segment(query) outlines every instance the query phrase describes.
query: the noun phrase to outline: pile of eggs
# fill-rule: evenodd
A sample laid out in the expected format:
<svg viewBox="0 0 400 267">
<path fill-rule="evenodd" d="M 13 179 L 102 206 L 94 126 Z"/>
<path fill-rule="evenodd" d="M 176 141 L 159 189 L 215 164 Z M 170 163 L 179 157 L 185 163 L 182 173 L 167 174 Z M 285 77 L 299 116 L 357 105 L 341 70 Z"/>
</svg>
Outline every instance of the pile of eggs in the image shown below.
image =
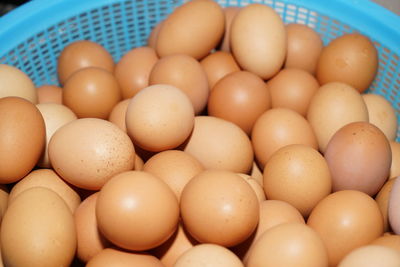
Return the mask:
<svg viewBox="0 0 400 267">
<path fill-rule="evenodd" d="M 99 44 L 85 39 L 66 45 L 58 59 L 58 74 L 60 85 L 44 85 L 37 88 L 26 74 L 11 65 L 0 65 L 0 241 L 3 266 L 142 266 L 166 266 L 271 267 L 378 266 L 385 267 L 400 266 L 400 180 L 400 144 L 396 142 L 397 124 L 395 110 L 383 96 L 364 93 L 374 79 L 378 68 L 378 53 L 370 39 L 359 33 L 344 34 L 324 46 L 319 35 L 310 27 L 298 24 L 285 24 L 271 7 L 261 4 L 223 8 L 211 0 L 193 0 L 178 7 L 151 32 L 147 46 L 133 48 L 116 63 L 108 52 Z"/>
</svg>

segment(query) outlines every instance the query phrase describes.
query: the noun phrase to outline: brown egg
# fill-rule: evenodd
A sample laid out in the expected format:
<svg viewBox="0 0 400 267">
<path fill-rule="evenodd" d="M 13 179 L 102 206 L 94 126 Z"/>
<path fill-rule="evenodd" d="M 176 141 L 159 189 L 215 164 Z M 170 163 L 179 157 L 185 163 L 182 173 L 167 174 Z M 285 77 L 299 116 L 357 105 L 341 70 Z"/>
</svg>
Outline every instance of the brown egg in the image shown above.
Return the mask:
<svg viewBox="0 0 400 267">
<path fill-rule="evenodd" d="M 299 114 L 292 110 L 280 108 L 268 110 L 259 117 L 254 125 L 251 137 L 252 142 L 255 154 L 260 167 L 263 168 L 273 153 L 282 147 L 292 144 L 303 144 L 316 149 L 317 147 L 317 141 L 313 131 L 309 123 Z"/>
<path fill-rule="evenodd" d="M 246 71 L 238 71 L 229 74 L 222 78 L 214 87 L 210 94 L 208 102 L 208 115 L 218 117 L 234 123 L 244 130 L 247 134 L 250 134 L 254 124 L 261 114 L 270 108 L 270 95 L 265 84 L 261 78 L 254 74 Z"/>
<path fill-rule="evenodd" d="M 149 86 L 149 79 L 150 73 L 153 67 L 158 60 L 158 57 L 154 49 L 149 47 L 138 47 L 129 51 L 125 54 L 123 56 L 117 64 L 116 63 L 114 74 L 118 82 L 121 89 L 122 94 L 122 98 L 125 99 L 133 97 L 137 92 L 146 87 Z"/>
<path fill-rule="evenodd" d="M 258 167 L 256 162 L 253 162 L 253 167 L 252 165 L 250 176 L 254 179 L 262 186 L 263 186 L 263 174 L 259 167 Z"/>
<path fill-rule="evenodd" d="M 139 171 L 143 169 L 144 165 L 144 162 L 139 155 L 136 154 L 135 158 L 135 162 L 134 169 L 135 170 Z"/>
<path fill-rule="evenodd" d="M 338 267 L 354 267 L 358 266 L 367 267 L 374 267 L 378 266 L 383 267 L 396 267 L 400 266 L 400 252 L 394 249 L 386 247 L 375 245 L 367 245 L 369 246 L 364 246 L 356 249 L 352 251 L 339 263 Z"/>
<path fill-rule="evenodd" d="M 77 116 L 67 107 L 61 104 L 51 103 L 43 103 L 41 104 L 37 104 L 36 106 L 42 114 L 45 123 L 46 133 L 46 143 L 45 148 L 37 164 L 39 167 L 46 168 L 51 168 L 51 164 L 49 160 L 48 153 L 48 144 L 51 138 L 56 131 L 62 126 L 72 121 L 77 119 Z"/>
<path fill-rule="evenodd" d="M 131 250 L 142 251 L 154 248 L 166 241 L 175 231 L 177 227 L 179 218 L 179 204 L 173 192 L 163 181 L 149 173 L 137 171 L 132 171 L 119 174 L 115 176 L 104 185 L 100 191 L 96 205 L 96 214 L 98 226 L 101 232 L 109 241 L 122 248 Z"/>
<path fill-rule="evenodd" d="M 236 14 L 239 12 L 240 8 L 241 7 L 235 6 L 231 6 L 223 8 L 223 10 L 225 17 L 225 30 L 221 45 L 220 46 L 220 50 L 227 52 L 230 52 L 230 29 L 232 21 Z"/>
<path fill-rule="evenodd" d="M 194 157 L 187 153 L 183 151 L 177 150 L 168 150 L 155 154 L 154 156 L 147 160 L 143 167 L 143 171 L 148 172 L 156 176 L 165 182 L 175 194 L 179 202 L 181 193 L 186 184 L 191 180 L 191 178 L 198 174 L 204 170 L 204 168 L 200 162 Z"/>
<path fill-rule="evenodd" d="M 388 206 L 390 193 L 394 182 L 397 178 L 395 178 L 387 181 L 386 182 L 380 190 L 376 196 L 375 199 L 379 207 L 383 217 L 384 223 L 384 230 L 385 232 L 389 231 L 390 228 L 388 220 Z"/>
<path fill-rule="evenodd" d="M 215 84 L 222 78 L 226 75 L 233 72 L 241 70 L 230 52 L 218 51 L 209 55 L 200 61 L 200 63 L 204 70 L 207 76 L 210 90 L 212 90 Z"/>
<path fill-rule="evenodd" d="M 252 248 L 246 266 L 251 267 L 261 266 L 266 267 L 286 266 L 307 267 L 328 267 L 328 256 L 322 240 L 314 230 L 305 224 L 299 223 L 285 223 L 276 226 L 264 232 L 258 239 Z"/>
<path fill-rule="evenodd" d="M 163 21 L 159 21 L 158 24 L 153 27 L 149 36 L 147 40 L 147 45 L 152 48 L 155 49 L 156 49 L 156 44 L 158 36 L 159 31 L 161 27 L 161 25 Z"/>
<path fill-rule="evenodd" d="M 317 63 L 323 47 L 323 43 L 320 36 L 315 30 L 311 28 L 306 25 L 294 23 L 286 24 L 287 42 L 287 52 L 286 59 L 284 65 L 285 68 L 298 68 L 306 71 L 311 74 L 315 74 Z"/>
<path fill-rule="evenodd" d="M 105 119 L 107 119 L 112 109 L 121 99 L 121 92 L 117 81 L 113 74 L 103 69 L 95 67 L 89 67 L 79 70 L 72 74 L 65 84 L 63 90 L 63 104 L 70 108 L 79 118 L 90 117 Z"/>
<path fill-rule="evenodd" d="M 367 107 L 369 119 L 369 122 L 373 124 L 379 128 L 385 135 L 389 141 L 395 141 L 397 134 L 397 130 L 398 126 L 397 123 L 396 112 L 394 108 L 389 101 L 382 96 L 375 94 L 363 94 L 362 96 Z"/>
<path fill-rule="evenodd" d="M 6 185 L 0 185 L 0 223 L 1 225 L 1 221 L 6 211 L 8 206 L 9 190 Z M 0 261 L 1 264 L 1 259 Z M 0 257 L 1 258 L 1 254 Z"/>
<path fill-rule="evenodd" d="M 349 252 L 358 247 L 368 244 L 383 234 L 383 219 L 377 204 L 372 198 L 363 192 L 352 190 L 343 190 L 331 194 L 319 202 L 310 215 L 308 219 L 307 224 L 315 230 L 322 239 L 327 249 L 329 258 L 329 266 L 336 266 Z"/>
<path fill-rule="evenodd" d="M 150 74 L 149 81 L 149 85 L 160 84 L 167 84 L 175 86 L 187 94 L 193 105 L 196 114 L 201 113 L 205 107 L 207 103 L 209 93 L 208 82 L 206 74 L 200 63 L 193 58 L 189 56 L 181 54 L 176 54 L 162 58 L 155 64 Z"/>
<path fill-rule="evenodd" d="M 317 205 L 319 201 L 331 193 L 331 177 L 327 162 L 321 154 L 316 150 L 308 146 L 304 145 L 293 144 L 283 147 L 272 154 L 264 169 L 264 189 L 267 199 L 282 200 L 292 205 L 299 210 L 304 217 L 308 217 L 313 208 Z"/>
<path fill-rule="evenodd" d="M 37 163 L 45 147 L 46 139 L 45 124 L 42 115 L 35 105 L 29 101 L 19 97 L 5 97 L 0 99 L 0 158 L 0 184 L 6 184 L 16 182 L 29 173 Z"/>
<path fill-rule="evenodd" d="M 43 187 L 51 190 L 58 194 L 65 202 L 69 208 L 72 214 L 74 212 L 81 202 L 80 196 L 51 169 L 38 169 L 31 172 L 17 183 L 13 186 L 10 192 L 8 200 L 8 205 L 11 205 L 20 194 L 31 188 L 36 187 Z"/>
<path fill-rule="evenodd" d="M 286 54 L 286 32 L 284 24 L 280 16 L 272 7 L 262 4 L 250 4 L 240 9 L 240 10 L 233 19 L 230 30 L 230 40 L 231 50 L 236 60 L 243 69 L 254 73 L 264 79 L 268 79 L 277 73 L 283 65 Z"/>
<path fill-rule="evenodd" d="M 3 262 L 5 266 L 29 266 L 36 267 L 69 266 L 75 256 L 76 244 L 76 233 L 72 214 L 65 202 L 52 190 L 41 187 L 36 187 L 27 190 L 20 194 L 9 207 L 3 218 L 0 236 Z"/>
<path fill-rule="evenodd" d="M 97 190 L 101 188 L 107 180 L 116 174 L 134 169 L 135 151 L 129 136 L 112 123 L 104 120 L 92 118 L 86 118 L 73 121 L 56 131 L 50 141 L 49 146 L 49 157 L 54 170 L 64 179 L 68 182 L 78 187 L 90 190 Z"/>
<path fill-rule="evenodd" d="M 238 257 L 232 252 L 225 247 L 214 244 L 201 244 L 193 247 L 180 256 L 174 266 L 175 267 L 201 267 L 205 266 L 226 267 L 244 267 L 244 266 Z"/>
<path fill-rule="evenodd" d="M 394 233 L 399 234 L 400 234 L 400 214 L 399 210 L 400 202 L 400 179 L 396 178 L 392 186 L 392 188 L 389 194 L 388 209 L 388 218 L 390 226 Z"/>
<path fill-rule="evenodd" d="M 390 145 L 392 154 L 392 161 L 390 171 L 389 178 L 393 178 L 399 176 L 400 176 L 400 143 L 394 141 L 390 141 Z"/>
<path fill-rule="evenodd" d="M 46 103 L 51 103 L 62 104 L 62 88 L 54 85 L 43 85 L 37 88 L 36 89 L 38 98 L 38 102 L 39 104 Z"/>
<path fill-rule="evenodd" d="M 289 68 L 282 70 L 267 83 L 270 94 L 272 108 L 286 108 L 294 110 L 303 116 L 306 116 L 311 99 L 319 88 L 319 85 L 316 79 L 311 74 L 304 70 L 300 69 Z"/>
<path fill-rule="evenodd" d="M 35 104 L 37 103 L 37 94 L 34 83 L 32 81 L 29 76 L 17 68 L 10 65 L 0 64 L 0 81 L 1 79 L 0 88 L 0 98 L 9 97 L 13 96 L 16 97 L 20 97 L 25 99 Z"/>
<path fill-rule="evenodd" d="M 373 196 L 379 191 L 387 179 L 389 175 L 391 163 L 391 151 L 389 143 L 383 132 L 373 125 L 367 122 L 354 122 L 341 127 L 333 136 L 326 147 L 325 157 L 332 175 L 332 190 L 336 191 L 348 189 L 358 190 Z"/>
<path fill-rule="evenodd" d="M 98 229 L 95 211 L 97 198 L 99 193 L 97 192 L 84 199 L 76 210 L 74 214 L 74 218 L 77 238 L 77 256 L 81 261 L 85 263 L 92 259 L 96 254 L 100 252 L 105 248 L 109 246 L 109 242 L 102 236 Z"/>
<path fill-rule="evenodd" d="M 334 82 L 335 83 L 329 83 L 320 87 L 315 94 L 310 103 L 307 115 L 307 119 L 311 125 L 317 138 L 320 151 L 324 153 L 327 145 L 329 141 L 335 132 L 348 123 L 359 121 L 368 121 L 368 111 L 362 96 L 352 87 L 346 84 Z"/>
<path fill-rule="evenodd" d="M 386 234 L 376 239 L 372 242 L 369 244 L 374 245 L 378 245 L 387 247 L 392 248 L 400 252 L 400 235 L 390 234 Z"/>
<path fill-rule="evenodd" d="M 125 132 L 127 132 L 126 125 L 126 120 L 125 122 L 126 116 L 126 112 L 131 99 L 125 99 L 116 104 L 111 111 L 109 115 L 108 120 L 113 123 Z"/>
<path fill-rule="evenodd" d="M 126 112 L 126 122 L 127 132 L 135 144 L 146 150 L 156 152 L 175 148 L 182 144 L 188 137 L 193 129 L 194 121 L 194 110 L 189 98 L 179 89 L 174 86 L 162 84 L 148 86 L 142 90 L 131 99 Z"/>
<path fill-rule="evenodd" d="M 366 36 L 359 33 L 348 33 L 336 38 L 323 48 L 318 61 L 317 66 L 316 76 L 321 85 L 332 82 L 342 82 L 348 84 L 356 89 L 360 92 L 367 90 L 374 79 L 378 69 L 378 53 L 371 40 Z"/>
<path fill-rule="evenodd" d="M 225 26 L 224 19 L 224 14 L 219 4 L 211 0 L 193 0 L 178 7 L 171 13 L 163 23 L 158 33 L 156 45 L 156 50 L 159 56 L 162 57 L 174 54 L 186 54 L 196 59 L 200 59 L 206 56 L 211 50 L 217 46 L 223 35 Z"/>
<path fill-rule="evenodd" d="M 248 173 L 252 166 L 253 162 L 253 151 L 250 140 L 244 131 L 233 123 L 226 121 L 222 119 L 210 116 L 197 116 L 195 119 L 195 123 L 193 131 L 184 148 L 184 151 L 195 157 L 207 169 L 225 170 L 240 173 Z"/>
<path fill-rule="evenodd" d="M 164 265 L 155 257 L 151 255 L 146 253 L 130 252 L 125 251 L 114 248 L 106 248 L 97 254 L 87 263 L 86 267 L 131 267 L 135 266 L 146 267 L 164 267 Z"/>
<path fill-rule="evenodd" d="M 184 228 L 181 222 L 177 230 L 169 239 L 160 246 L 152 250 L 152 253 L 159 258 L 162 263 L 167 267 L 173 267 L 179 257 L 185 252 L 195 246 L 198 242 L 190 236 Z"/>
<path fill-rule="evenodd" d="M 96 67 L 101 68 L 110 72 L 113 72 L 114 68 L 114 62 L 112 57 L 108 51 L 104 47 L 97 43 L 87 40 L 82 40 L 73 42 L 64 47 L 58 59 L 58 63 L 57 67 L 58 77 L 61 84 L 64 84 L 71 74 L 80 69 L 87 67 Z"/>
<path fill-rule="evenodd" d="M 256 195 L 254 191 L 243 178 L 234 173 L 226 171 L 208 170 L 197 175 L 190 180 L 184 188 L 182 192 L 180 205 L 181 211 L 181 216 L 186 230 L 198 241 L 202 243 L 212 243 L 227 247 L 233 246 L 242 242 L 248 238 L 256 228 L 259 218 L 259 203 Z"/>
<path fill-rule="evenodd" d="M 241 177 L 249 184 L 256 194 L 257 198 L 258 199 L 260 203 L 266 200 L 266 197 L 262 186 L 254 179 L 249 175 L 240 173 L 237 174 Z"/>
</svg>

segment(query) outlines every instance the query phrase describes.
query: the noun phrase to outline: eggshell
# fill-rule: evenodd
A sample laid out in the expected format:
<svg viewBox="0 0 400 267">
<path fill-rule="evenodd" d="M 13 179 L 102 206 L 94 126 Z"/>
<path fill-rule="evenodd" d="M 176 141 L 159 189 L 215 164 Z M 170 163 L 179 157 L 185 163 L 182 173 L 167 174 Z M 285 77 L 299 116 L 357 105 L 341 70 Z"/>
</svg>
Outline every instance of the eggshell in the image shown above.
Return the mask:
<svg viewBox="0 0 400 267">
<path fill-rule="evenodd" d="M 46 138 L 45 125 L 43 118 L 40 112 L 34 104 L 27 100 L 19 97 L 6 97 L 0 99 L 0 158 L 0 184 L 6 184 L 18 181 L 30 172 L 34 167 L 38 161 L 45 147 Z"/>
<path fill-rule="evenodd" d="M 188 96 L 191 101 L 196 114 L 201 113 L 205 107 L 207 103 L 209 93 L 208 82 L 206 74 L 200 63 L 193 58 L 189 56 L 181 54 L 176 54 L 162 58 L 155 64 L 150 74 L 149 81 L 149 85 L 162 84 L 166 84 L 175 86 L 184 92 Z"/>
<path fill-rule="evenodd" d="M 389 231 L 390 227 L 388 220 L 388 206 L 390 193 L 394 182 L 397 178 L 396 178 L 386 181 L 386 182 L 380 190 L 376 196 L 375 199 L 379 207 L 383 217 L 384 221 L 384 232 Z"/>
<path fill-rule="evenodd" d="M 175 54 L 185 54 L 193 57 L 196 59 L 200 59 L 206 56 L 211 50 L 217 46 L 223 35 L 225 26 L 224 18 L 224 14 L 219 4 L 211 0 L 195 0 L 185 3 L 176 8 L 167 18 L 163 23 L 158 33 L 156 45 L 156 51 L 160 57 Z"/>
<path fill-rule="evenodd" d="M 251 169 L 250 176 L 254 179 L 262 186 L 263 186 L 263 174 L 259 167 L 258 166 L 256 162 L 253 162 L 252 168 Z"/>
<path fill-rule="evenodd" d="M 253 151 L 250 140 L 244 131 L 236 125 L 222 119 L 210 116 L 197 116 L 195 119 L 194 129 L 183 150 L 198 159 L 206 169 L 224 170 L 241 173 L 246 173 L 251 169 L 253 162 Z"/>
<path fill-rule="evenodd" d="M 179 202 L 181 193 L 186 184 L 191 180 L 191 178 L 198 174 L 204 170 L 204 168 L 200 162 L 194 157 L 187 153 L 183 151 L 177 150 L 168 150 L 156 154 L 148 160 L 146 162 L 143 167 L 143 171 L 148 172 L 156 176 L 166 183 L 175 194 Z"/>
<path fill-rule="evenodd" d="M 134 169 L 135 170 L 139 171 L 143 169 L 144 163 L 144 162 L 139 155 L 136 154 L 135 158 L 135 162 Z"/>
<path fill-rule="evenodd" d="M 248 134 L 250 134 L 254 124 L 260 115 L 270 108 L 270 94 L 263 80 L 256 75 L 246 71 L 237 71 L 227 75 L 217 82 L 210 94 L 208 101 L 208 115 L 218 117 L 234 123 L 244 130 Z"/>
<path fill-rule="evenodd" d="M 40 187 L 36 187 L 27 190 L 20 194 L 10 206 L 4 216 L 2 223 L 0 236 L 3 262 L 5 266 L 38 266 L 42 267 L 51 266 L 69 266 L 75 256 L 76 244 L 76 235 L 73 217 L 71 212 L 63 200 L 54 192 L 48 189 Z"/>
<path fill-rule="evenodd" d="M 114 73 L 117 80 L 120 86 L 123 100 L 134 96 L 137 92 L 146 87 L 149 86 L 149 79 L 150 73 L 153 67 L 158 60 L 158 57 L 154 49 L 150 47 L 136 47 L 124 54 L 120 61 L 116 65 Z"/>
<path fill-rule="evenodd" d="M 81 202 L 80 196 L 51 169 L 38 169 L 31 172 L 17 183 L 13 186 L 10 192 L 8 201 L 8 205 L 11 205 L 20 194 L 31 188 L 36 187 L 43 187 L 51 190 L 58 194 L 65 202 L 69 208 L 72 214 L 74 212 Z"/>
<path fill-rule="evenodd" d="M 97 254 L 87 263 L 86 267 L 111 267 L 109 266 L 118 267 L 130 267 L 134 266 L 147 267 L 163 267 L 164 265 L 155 257 L 147 253 L 128 252 L 120 250 L 113 248 L 106 248 Z"/>
<path fill-rule="evenodd" d="M 389 175 L 391 163 L 391 151 L 389 143 L 383 132 L 373 125 L 367 122 L 354 122 L 341 127 L 333 136 L 326 147 L 325 157 L 332 175 L 332 190 L 336 191 L 348 189 L 359 190 L 373 196 L 380 190 Z"/>
<path fill-rule="evenodd" d="M 348 84 L 356 89 L 360 92 L 367 90 L 374 79 L 378 69 L 378 53 L 371 40 L 366 36 L 359 33 L 347 33 L 332 40 L 328 45 L 324 47 L 320 55 L 317 65 L 316 76 L 321 85 L 332 82 L 342 82 Z"/>
<path fill-rule="evenodd" d="M 0 223 L 6 211 L 8 206 L 9 190 L 6 185 L 0 185 Z M 0 261 L 1 264 L 1 259 Z M 1 255 L 0 257 L 1 258 Z"/>
<path fill-rule="evenodd" d="M 186 94 L 174 86 L 162 84 L 147 87 L 139 92 L 131 99 L 126 112 L 126 122 L 127 132 L 135 144 L 147 150 L 156 152 L 176 148 L 184 142 L 190 134 L 193 128 L 194 122 L 194 112 L 192 104 Z"/>
<path fill-rule="evenodd" d="M 201 244 L 195 246 L 187 251 L 182 255 L 178 259 L 174 266 L 175 267 L 184 267 L 188 266 L 193 267 L 211 266 L 226 267 L 244 267 L 244 266 L 237 256 L 225 247 L 214 244 Z"/>
<path fill-rule="evenodd" d="M 10 65 L 4 64 L 0 64 L 0 81 L 1 79 L 0 88 L 0 98 L 9 97 L 13 96 L 16 97 L 20 97 L 25 99 L 35 104 L 37 103 L 38 99 L 36 90 L 34 84 L 28 75 L 23 72 L 17 68 Z"/>
<path fill-rule="evenodd" d="M 152 48 L 155 49 L 156 49 L 156 44 L 158 36 L 159 31 L 161 27 L 161 25 L 163 21 L 159 21 L 158 24 L 153 27 L 147 40 L 147 45 Z"/>
<path fill-rule="evenodd" d="M 284 23 L 279 15 L 273 8 L 263 4 L 250 4 L 240 9 L 234 18 L 231 25 L 230 34 L 230 40 L 231 50 L 236 60 L 243 69 L 254 73 L 264 79 L 268 79 L 277 73 L 282 66 L 284 62 L 286 54 L 286 35 Z"/>
<path fill-rule="evenodd" d="M 392 186 L 392 190 L 389 194 L 388 211 L 388 217 L 389 223 L 394 233 L 399 234 L 400 234 L 400 214 L 399 210 L 400 202 L 400 179 L 396 178 Z"/>
<path fill-rule="evenodd" d="M 233 19 L 239 11 L 240 9 L 240 7 L 236 6 L 229 6 L 224 8 L 223 7 L 223 11 L 225 16 L 225 30 L 221 45 L 220 44 L 220 49 L 221 51 L 230 52 L 230 29 L 232 22 Z"/>
<path fill-rule="evenodd" d="M 264 232 L 258 239 L 254 245 L 249 255 L 248 262 L 246 266 L 251 267 L 290 266 L 303 267 L 319 267 L 328 266 L 328 257 L 326 249 L 321 239 L 315 231 L 307 225 L 300 223 L 285 223 L 276 226 Z"/>
<path fill-rule="evenodd" d="M 39 104 L 46 103 L 51 103 L 62 104 L 62 88 L 54 85 L 43 85 L 37 88 L 36 89 L 37 93 L 38 101 Z"/>
<path fill-rule="evenodd" d="M 192 178 L 183 189 L 180 203 L 181 215 L 185 228 L 196 240 L 202 243 L 212 243 L 228 247 L 236 245 L 242 242 L 248 238 L 256 228 L 259 218 L 259 202 L 254 191 L 246 181 L 236 174 L 229 171 L 207 170 Z"/>
<path fill-rule="evenodd" d="M 318 203 L 311 213 L 306 223 L 317 232 L 322 239 L 328 251 L 329 262 L 329 266 L 335 266 L 352 250 L 364 245 L 368 244 L 383 234 L 383 219 L 378 206 L 372 198 L 363 192 L 352 190 L 345 190 L 332 193 Z"/>
<path fill-rule="evenodd" d="M 85 118 L 73 121 L 65 125 L 55 132 L 49 143 L 49 157 L 54 170 L 64 179 L 68 182 L 78 187 L 90 190 L 97 190 L 101 188 L 107 180 L 116 174 L 134 169 L 135 151 L 129 136 L 112 123 L 104 120 L 93 118 Z"/>
<path fill-rule="evenodd" d="M 255 123 L 251 134 L 251 138 L 256 158 L 259 163 L 259 166 L 263 169 L 265 165 L 268 161 L 272 154 L 280 148 L 292 144 L 303 144 L 316 149 L 318 145 L 315 135 L 310 125 L 305 118 L 296 112 L 289 109 L 279 108 L 267 110 L 259 117 Z"/>
<path fill-rule="evenodd" d="M 115 176 L 104 185 L 100 191 L 96 205 L 96 215 L 98 226 L 101 232 L 109 241 L 122 248 L 130 250 L 142 251 L 154 248 L 160 245 L 168 239 L 176 230 L 179 218 L 179 204 L 172 190 L 160 179 L 149 173 L 138 171 L 132 171 L 119 174 Z"/>
<path fill-rule="evenodd" d="M 400 235 L 390 234 L 386 234 L 376 239 L 372 242 L 371 241 L 371 245 L 378 245 L 387 247 L 392 248 L 396 250 L 400 253 Z"/>
<path fill-rule="evenodd" d="M 400 176 L 400 143 L 392 141 L 390 141 L 390 145 L 392 153 L 392 161 L 390 171 L 389 178 L 393 178 L 399 176 Z"/>
<path fill-rule="evenodd" d="M 359 121 L 368 121 L 368 110 L 362 97 L 357 90 L 346 84 L 337 82 L 333 82 L 324 85 L 316 92 L 310 103 L 307 115 L 307 119 L 311 125 L 317 138 L 320 151 L 324 153 L 327 145 L 329 141 L 335 132 L 348 123 Z"/>
<path fill-rule="evenodd" d="M 131 99 L 125 99 L 116 104 L 111 111 L 109 115 L 108 120 L 113 123 L 126 133 L 127 131 L 126 126 L 126 122 L 125 120 L 126 116 L 126 112 Z"/>
<path fill-rule="evenodd" d="M 285 68 L 298 68 L 306 71 L 311 74 L 315 74 L 316 69 L 318 60 L 323 47 L 323 43 L 318 33 L 312 28 L 304 24 L 290 23 L 285 26 L 287 35 L 287 52 L 286 59 L 284 65 Z"/>
<path fill-rule="evenodd" d="M 239 173 L 237 174 L 241 177 L 249 184 L 256 194 L 257 197 L 260 203 L 267 199 L 264 193 L 263 187 L 254 179 L 250 176 L 246 174 Z"/>
<path fill-rule="evenodd" d="M 113 72 L 114 68 L 114 63 L 113 59 L 111 55 L 104 47 L 97 43 L 87 40 L 81 40 L 70 43 L 63 48 L 57 61 L 57 71 L 59 80 L 61 84 L 64 84 L 71 74 L 80 69 L 87 67 L 96 67 L 101 68 L 110 72 Z"/>
<path fill-rule="evenodd" d="M 396 111 L 389 101 L 382 96 L 375 94 L 363 94 L 362 96 L 367 107 L 369 119 L 369 122 L 373 124 L 379 128 L 385 135 L 389 141 L 395 141 L 397 134 L 398 123 L 397 125 Z"/>
<path fill-rule="evenodd" d="M 356 249 L 352 251 L 339 263 L 338 267 L 374 267 L 378 266 L 383 267 L 395 267 L 400 266 L 400 252 L 395 250 L 391 248 L 381 246 L 373 245 L 367 245 L 369 246 L 364 246 Z"/>
</svg>

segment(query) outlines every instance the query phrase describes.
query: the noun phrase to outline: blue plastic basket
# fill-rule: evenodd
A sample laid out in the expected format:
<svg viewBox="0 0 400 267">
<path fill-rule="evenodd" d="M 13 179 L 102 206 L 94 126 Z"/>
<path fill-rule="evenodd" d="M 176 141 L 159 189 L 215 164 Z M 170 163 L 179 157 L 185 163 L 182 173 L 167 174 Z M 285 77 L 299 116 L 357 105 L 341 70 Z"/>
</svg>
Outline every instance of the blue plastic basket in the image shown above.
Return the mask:
<svg viewBox="0 0 400 267">
<path fill-rule="evenodd" d="M 122 55 L 134 47 L 145 45 L 149 34 L 153 26 L 163 19 L 177 6 L 187 1 L 181 0 L 34 0 L 0 18 L 0 63 L 14 65 L 29 75 L 37 86 L 44 84 L 58 84 L 56 68 L 58 55 L 65 45 L 76 40 L 86 39 L 100 43 L 111 53 L 117 62 Z M 379 69 L 378 74 L 369 91 L 382 95 L 395 106 L 400 126 L 400 17 L 368 0 L 331 0 L 327 1 L 315 0 L 218 0 L 221 6 L 243 6 L 253 2 L 269 4 L 278 12 L 286 23 L 296 22 L 306 24 L 319 32 L 325 44 L 334 38 L 348 32 L 358 31 L 370 37 L 374 42 L 379 53 Z M 396 138 L 400 142 L 400 129 Z"/>
</svg>

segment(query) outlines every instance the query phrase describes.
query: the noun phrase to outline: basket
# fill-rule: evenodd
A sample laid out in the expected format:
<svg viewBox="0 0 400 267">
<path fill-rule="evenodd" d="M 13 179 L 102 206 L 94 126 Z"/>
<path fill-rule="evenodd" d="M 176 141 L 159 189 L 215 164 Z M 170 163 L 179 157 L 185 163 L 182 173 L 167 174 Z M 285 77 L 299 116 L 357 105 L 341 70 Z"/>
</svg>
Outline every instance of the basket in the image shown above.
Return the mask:
<svg viewBox="0 0 400 267">
<path fill-rule="evenodd" d="M 34 0 L 0 18 L 0 64 L 9 64 L 19 68 L 31 77 L 36 86 L 47 84 L 58 84 L 56 68 L 58 55 L 65 45 L 76 40 L 86 39 L 100 43 L 111 53 L 115 61 L 119 60 L 122 55 L 134 47 L 146 45 L 150 31 L 155 25 L 185 1 L 180 0 Z M 273 7 L 281 16 L 286 24 L 294 22 L 305 24 L 315 29 L 321 36 L 325 44 L 344 33 L 357 31 L 371 37 L 379 53 L 379 67 L 378 74 L 368 91 L 382 95 L 393 104 L 397 112 L 397 117 L 400 124 L 400 17 L 378 5 L 368 0 L 331 0 L 327 1 L 315 0 L 217 0 L 221 6 L 244 6 L 251 3 L 263 3 Z M 400 126 L 397 135 L 397 141 L 400 141 Z"/>
</svg>

